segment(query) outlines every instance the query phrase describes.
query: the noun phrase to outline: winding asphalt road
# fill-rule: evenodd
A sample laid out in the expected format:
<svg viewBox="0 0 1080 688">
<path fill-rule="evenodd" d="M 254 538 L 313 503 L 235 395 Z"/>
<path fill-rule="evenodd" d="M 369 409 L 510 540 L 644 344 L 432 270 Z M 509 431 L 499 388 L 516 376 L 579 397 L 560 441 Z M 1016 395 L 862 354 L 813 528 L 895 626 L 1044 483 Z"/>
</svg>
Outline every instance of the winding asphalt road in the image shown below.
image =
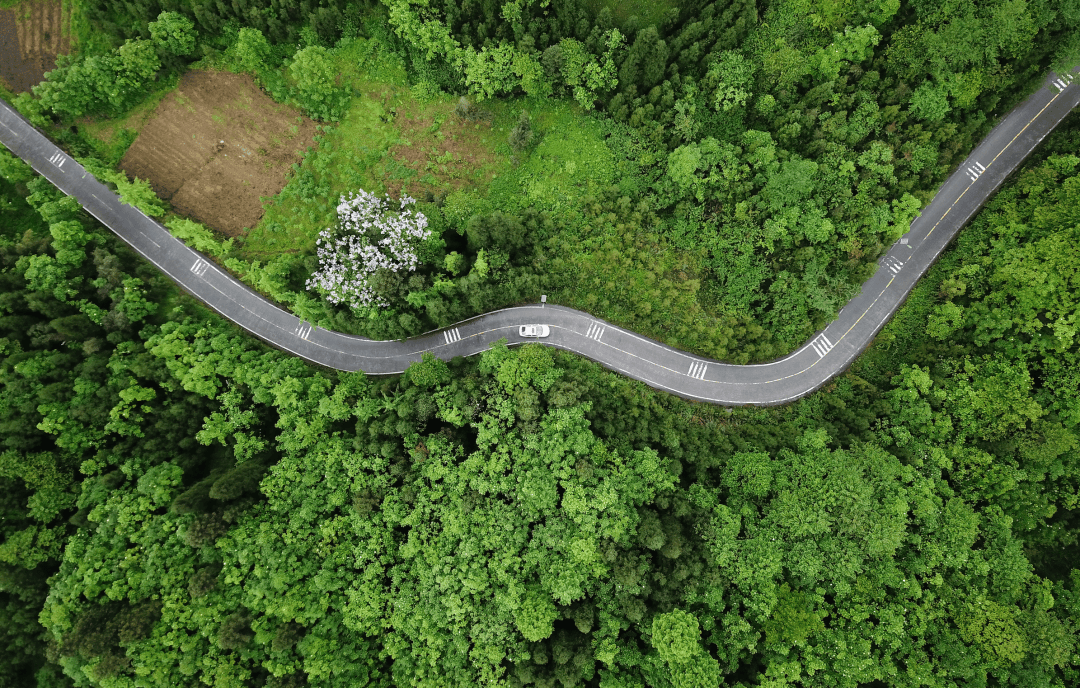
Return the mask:
<svg viewBox="0 0 1080 688">
<path fill-rule="evenodd" d="M 279 348 L 316 363 L 336 369 L 377 374 L 398 374 L 428 351 L 443 359 L 477 354 L 504 336 L 512 345 L 527 342 L 517 335 L 519 324 L 547 323 L 552 334 L 541 342 L 585 356 L 610 369 L 685 398 L 725 405 L 775 405 L 807 395 L 844 370 L 871 341 L 950 241 L 1026 157 L 1080 101 L 1079 68 L 1063 78 L 1052 74 L 1041 88 L 1000 122 L 950 177 L 906 233 L 879 261 L 879 270 L 862 285 L 862 293 L 845 305 L 837 318 L 795 353 L 769 364 L 732 365 L 688 354 L 569 308 L 541 304 L 497 310 L 462 322 L 450 328 L 402 341 L 375 341 L 314 327 L 268 301 L 172 236 L 162 225 L 126 204 L 0 99 L 0 142 L 67 194 L 190 293 L 239 326 Z"/>
</svg>

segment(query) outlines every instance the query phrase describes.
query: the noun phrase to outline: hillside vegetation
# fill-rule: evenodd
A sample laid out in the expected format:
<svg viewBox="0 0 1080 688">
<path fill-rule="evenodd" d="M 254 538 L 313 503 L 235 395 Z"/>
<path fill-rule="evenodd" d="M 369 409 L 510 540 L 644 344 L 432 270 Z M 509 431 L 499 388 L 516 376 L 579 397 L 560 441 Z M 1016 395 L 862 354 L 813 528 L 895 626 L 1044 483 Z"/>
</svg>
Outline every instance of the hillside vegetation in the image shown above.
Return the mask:
<svg viewBox="0 0 1080 688">
<path fill-rule="evenodd" d="M 166 75 L 196 65 L 250 72 L 269 94 L 331 124 L 261 219 L 221 262 L 255 287 L 320 325 L 377 338 L 405 337 L 497 307 L 538 298 L 539 293 L 686 349 L 733 362 L 763 361 L 790 351 L 830 320 L 875 269 L 878 257 L 906 228 L 954 165 L 1007 109 L 1041 81 L 1047 69 L 1079 55 L 1072 9 L 1052 3 L 912 4 L 687 3 L 665 9 L 659 22 L 574 2 L 422 5 L 403 0 L 380 5 L 279 3 L 271 13 L 236 3 L 162 6 L 155 2 L 87 4 L 83 11 L 115 36 L 114 52 L 85 53 L 53 72 L 24 107 L 64 120 L 83 115 L 118 117 L 147 93 L 173 87 Z M 372 287 L 390 307 L 361 311 L 333 306 L 303 286 L 316 267 L 315 246 L 319 232 L 335 226 L 338 197 L 360 190 L 418 197 L 436 235 L 413 274 L 373 276 Z M 100 155 L 100 144 L 66 130 L 57 133 L 76 154 Z"/>
<path fill-rule="evenodd" d="M 0 685 L 84 688 L 450 686 L 637 688 L 1073 687 L 1080 684 L 1080 340 L 1080 125 L 1068 118 L 966 229 L 854 367 L 816 394 L 783 408 L 732 410 L 686 402 L 544 346 L 496 347 L 473 359 L 417 362 L 402 375 L 380 378 L 318 369 L 261 343 L 200 306 L 19 160 L 0 150 L 0 556 Z M 130 1 L 83 4 L 100 36 L 15 104 L 98 176 L 255 287 L 322 324 L 377 337 L 398 337 L 544 293 L 674 344 L 743 363 L 787 352 L 843 305 L 956 161 L 1055 61 L 1069 61 L 1080 14 L 1070 5 L 1011 0 L 1000 3 L 527 3 L 386 2 L 383 6 Z M 114 169 L 153 111 L 191 68 L 249 73 L 270 96 L 321 121 L 316 142 L 255 226 L 232 240 L 174 213 L 146 184 Z M 303 286 L 315 269 L 318 232 L 336 228 L 338 197 L 362 189 L 396 198 L 414 192 L 429 222 L 409 275 L 374 274 L 364 286 L 386 307 L 335 306 Z"/>
<path fill-rule="evenodd" d="M 1080 214 L 1080 158 L 1056 153 L 1024 170 L 963 235 L 855 369 L 809 399 L 781 409 L 727 411 L 680 401 L 546 347 L 494 348 L 475 361 L 426 361 L 389 380 L 326 372 L 264 347 L 189 301 L 38 178 L 4 163 L 31 196 L 5 182 L 4 267 L 3 452 L 0 456 L 5 508 L 0 559 L 6 653 L 0 674 L 11 684 L 129 686 L 231 685 L 844 686 L 1075 685 L 1080 572 L 1076 570 L 1079 442 L 1076 219 Z M 1072 151 L 1080 140 L 1076 128 L 1054 135 L 1053 148 Z"/>
</svg>

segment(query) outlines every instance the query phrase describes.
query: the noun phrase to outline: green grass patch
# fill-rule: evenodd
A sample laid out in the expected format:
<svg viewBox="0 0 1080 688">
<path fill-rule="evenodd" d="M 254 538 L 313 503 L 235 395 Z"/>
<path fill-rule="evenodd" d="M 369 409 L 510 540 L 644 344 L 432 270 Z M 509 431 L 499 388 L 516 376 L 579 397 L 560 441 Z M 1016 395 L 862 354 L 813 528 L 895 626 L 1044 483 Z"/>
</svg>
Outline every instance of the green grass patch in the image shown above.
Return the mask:
<svg viewBox="0 0 1080 688">
<path fill-rule="evenodd" d="M 538 142 L 524 161 L 516 168 L 494 181 L 491 186 L 491 199 L 497 208 L 510 208 L 531 206 L 559 212 L 578 209 L 582 196 L 591 195 L 615 182 L 616 165 L 613 153 L 605 142 L 598 122 L 580 114 L 576 106 L 566 101 L 550 101 L 549 106 L 534 102 L 530 103 L 534 129 Z M 509 127 L 499 127 L 500 133 L 509 134 Z"/>
<path fill-rule="evenodd" d="M 322 125 L 317 144 L 295 171 L 283 190 L 270 201 L 262 221 L 247 234 L 241 255 L 258 259 L 282 252 L 312 252 L 319 232 L 335 223 L 338 197 L 361 189 L 394 196 L 409 194 L 422 200 L 430 193 L 445 196 L 449 191 L 473 188 L 479 182 L 487 182 L 511 165 L 505 139 L 517 111 L 509 103 L 499 102 L 490 104 L 491 119 L 480 122 L 463 122 L 453 114 L 457 99 L 444 94 L 420 93 L 408 86 L 403 63 L 376 40 L 356 39 L 339 48 L 333 55 L 340 68 L 339 82 L 353 92 L 347 114 L 336 125 Z"/>
<path fill-rule="evenodd" d="M 258 225 L 249 232 L 245 240 L 243 253 L 256 257 L 279 253 L 284 250 L 305 252 L 312 251 L 318 234 L 334 221 L 338 196 L 360 188 L 385 193 L 385 182 L 380 173 L 386 174 L 388 149 L 400 140 L 395 127 L 386 120 L 388 107 L 374 99 L 364 95 L 354 98 L 346 116 L 336 127 L 326 127 L 318 138 L 317 148 L 310 152 L 283 189 L 268 205 L 266 213 Z"/>
</svg>

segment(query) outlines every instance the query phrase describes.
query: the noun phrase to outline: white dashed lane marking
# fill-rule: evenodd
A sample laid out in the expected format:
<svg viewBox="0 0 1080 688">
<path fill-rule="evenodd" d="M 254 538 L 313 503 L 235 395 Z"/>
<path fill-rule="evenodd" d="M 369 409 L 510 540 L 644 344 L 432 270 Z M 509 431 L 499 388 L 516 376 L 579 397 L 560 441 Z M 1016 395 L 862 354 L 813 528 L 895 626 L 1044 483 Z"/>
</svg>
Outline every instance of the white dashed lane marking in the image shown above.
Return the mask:
<svg viewBox="0 0 1080 688">
<path fill-rule="evenodd" d="M 140 234 L 156 247 L 160 248 L 160 245 L 155 241 L 145 232 L 141 230 L 139 230 Z"/>
<path fill-rule="evenodd" d="M 819 359 L 825 356 L 834 346 L 832 342 L 828 339 L 824 333 L 823 333 L 812 341 L 811 345 L 815 351 L 819 355 Z"/>
<path fill-rule="evenodd" d="M 309 323 L 301 322 L 295 330 L 295 334 L 300 338 L 305 340 L 309 337 L 313 330 L 313 326 Z"/>
<path fill-rule="evenodd" d="M 691 365 L 687 375 L 696 379 L 703 380 L 705 376 L 708 366 L 707 364 L 700 362 L 693 362 Z"/>
<path fill-rule="evenodd" d="M 190 286 L 196 287 L 198 291 L 214 290 L 223 300 L 202 297 L 211 308 L 231 319 L 236 316 L 229 314 L 226 301 L 231 303 L 255 317 L 266 325 L 264 329 L 270 334 L 275 334 L 274 327 L 281 334 L 290 334 L 308 336 L 313 332 L 314 327 L 302 322 L 291 331 L 285 326 L 273 322 L 236 300 L 228 290 L 228 286 L 224 285 L 220 286 L 216 284 L 219 280 L 208 280 L 202 283 Z M 1060 96 L 1060 92 L 1072 85 L 1073 75 L 1068 75 L 1054 78 L 1049 84 L 1059 90 L 1059 94 L 1051 97 L 1050 102 L 1045 104 L 1034 117 L 1015 134 L 1012 138 L 991 160 L 991 164 L 998 160 L 1010 146 L 1014 144 L 1020 137 Z M 896 281 L 899 270 L 904 266 L 904 262 L 892 257 L 880 263 L 889 268 L 893 275 L 877 297 L 845 332 L 839 335 L 837 344 L 850 335 L 855 329 L 871 311 L 874 306 Z M 801 375 L 815 366 L 816 362 L 806 366 L 803 370 L 769 380 L 742 382 L 729 382 L 722 380 L 709 380 L 720 384 L 757 385 L 775 383 Z M 395 355 L 369 356 L 356 352 L 333 349 L 313 341 L 310 345 L 338 353 L 347 353 L 352 356 L 363 361 L 370 360 L 388 360 L 392 358 L 400 358 L 402 354 Z M 835 345 L 824 334 L 820 334 L 809 343 L 819 355 L 819 360 L 825 356 Z M 972 183 L 961 193 L 959 198 L 942 214 L 940 218 L 931 228 L 927 235 L 917 242 L 920 246 L 924 246 L 926 241 L 939 225 L 943 223 L 949 214 L 973 185 Z M 694 361 L 686 374 L 704 381 L 709 365 L 701 361 Z M 605 342 L 605 349 L 609 348 L 626 356 L 638 359 L 656 366 L 669 370 L 673 373 L 677 372 L 658 363 L 646 360 L 643 356 L 631 352 L 623 351 L 615 346 Z M 598 342 L 606 332 L 606 326 L 597 321 L 593 321 L 586 336 Z M 967 168 L 968 177 L 973 181 L 979 178 L 988 168 L 980 163 L 972 163 Z M 209 262 L 201 258 L 190 268 L 191 272 L 198 276 L 202 276 L 210 266 Z M 671 389 L 659 383 L 649 382 L 648 378 L 639 372 L 629 373 L 615 365 L 615 369 L 642 380 L 651 385 L 660 389 Z M 702 396 L 685 392 L 688 397 L 724 403 L 739 403 L 735 400 L 713 396 Z M 448 344 L 462 339 L 456 327 L 447 332 L 443 332 Z M 58 170 L 66 161 L 61 152 L 57 150 L 50 161 Z M 289 348 L 287 341 L 281 341 L 278 345 L 287 351 L 316 362 L 326 363 L 310 357 Z M 801 396 L 804 392 L 799 392 L 793 395 L 777 399 L 772 399 L 769 403 L 781 403 Z M 114 220 L 117 215 L 116 211 L 109 207 L 109 203 L 105 203 L 105 214 Z M 232 277 L 219 271 L 218 276 L 222 277 L 225 282 L 232 282 Z M 133 248 L 149 260 L 149 256 L 138 246 L 132 243 Z M 100 220 L 100 215 L 88 206 L 87 211 Z M 842 348 L 843 352 L 850 352 L 853 347 L 846 346 Z M 165 274 L 172 276 L 166 267 L 160 266 Z M 7 124 L 0 122 L 9 131 L 13 131 Z M 68 169 L 80 169 L 76 163 Z M 918 275 L 922 270 L 917 270 L 908 272 Z M 622 331 L 624 335 L 629 335 L 634 337 L 633 333 Z M 149 237 L 146 233 L 136 228 L 144 236 Z M 95 195 L 90 193 L 94 199 L 101 202 Z M 670 390 L 682 394 L 684 394 L 681 390 Z M 510 329 L 514 326 L 508 326 L 504 328 L 495 329 Z M 253 328 L 248 328 L 252 333 L 257 331 Z M 573 351 L 573 347 L 563 347 Z M 162 227 L 163 236 L 167 235 Z M 586 355 L 590 355 L 585 352 L 577 352 Z M 150 240 L 152 244 L 157 245 L 154 241 Z M 113 228 L 119 235 L 119 231 Z M 902 240 L 900 244 L 906 244 Z M 913 246 L 908 250 L 914 250 Z M 688 361 L 684 357 L 682 361 Z M 274 337 L 270 337 L 272 342 Z M 713 374 L 717 374 L 714 369 Z M 626 337 L 621 337 L 616 340 Z"/>
</svg>

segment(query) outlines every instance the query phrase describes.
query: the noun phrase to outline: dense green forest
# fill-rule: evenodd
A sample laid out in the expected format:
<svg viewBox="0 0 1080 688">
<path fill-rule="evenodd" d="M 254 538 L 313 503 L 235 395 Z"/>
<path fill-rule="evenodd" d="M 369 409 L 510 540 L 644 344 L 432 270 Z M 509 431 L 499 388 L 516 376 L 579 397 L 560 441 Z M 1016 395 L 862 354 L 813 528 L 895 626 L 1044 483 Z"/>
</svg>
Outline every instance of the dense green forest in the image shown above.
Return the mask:
<svg viewBox="0 0 1080 688">
<path fill-rule="evenodd" d="M 258 342 L 191 299 L 23 163 L 0 150 L 0 635 L 0 686 L 213 686 L 812 687 L 1069 688 L 1080 684 L 1080 322 L 1080 122 L 1068 118 L 966 229 L 854 367 L 816 394 L 786 407 L 725 409 L 682 401 L 545 346 L 495 347 L 475 359 L 425 360 L 399 376 L 378 378 L 319 369 Z M 79 9 L 91 30 L 38 88 L 12 98 L 24 113 L 124 195 L 262 291 L 327 326 L 379 337 L 398 337 L 545 293 L 694 351 L 745 363 L 785 353 L 834 315 L 973 143 L 1052 66 L 1075 57 L 1080 8 L 1073 3 L 800 3 L 408 2 L 350 4 L 85 0 Z M 194 67 L 250 72 L 275 100 L 294 103 L 322 123 L 318 140 L 251 232 L 229 240 L 171 213 L 145 184 L 113 170 L 124 151 L 86 133 L 173 89 L 177 76 Z M 366 285 L 385 308 L 336 306 L 303 286 L 316 267 L 316 238 L 335 223 L 338 196 L 358 190 L 404 196 L 385 158 L 360 147 L 392 132 L 415 103 L 444 104 L 455 118 L 498 137 L 492 179 L 418 199 L 430 229 L 411 275 L 376 274 Z M 362 96 L 373 84 L 402 92 L 378 107 Z"/>
</svg>

